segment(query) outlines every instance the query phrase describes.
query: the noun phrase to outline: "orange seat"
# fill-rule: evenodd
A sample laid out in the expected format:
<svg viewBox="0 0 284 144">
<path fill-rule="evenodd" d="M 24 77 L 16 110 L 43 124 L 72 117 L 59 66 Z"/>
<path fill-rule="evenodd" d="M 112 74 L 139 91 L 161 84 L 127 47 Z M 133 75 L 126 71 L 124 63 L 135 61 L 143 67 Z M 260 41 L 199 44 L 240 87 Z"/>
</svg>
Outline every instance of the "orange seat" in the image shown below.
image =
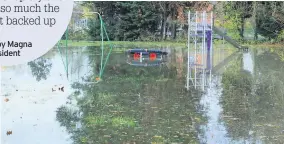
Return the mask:
<svg viewBox="0 0 284 144">
<path fill-rule="evenodd" d="M 155 60 L 157 56 L 156 57 L 156 53 L 150 53 L 149 58 L 150 56 L 150 60 Z"/>
<path fill-rule="evenodd" d="M 134 53 L 134 60 L 138 60 L 140 58 L 140 54 L 138 53 Z"/>
</svg>

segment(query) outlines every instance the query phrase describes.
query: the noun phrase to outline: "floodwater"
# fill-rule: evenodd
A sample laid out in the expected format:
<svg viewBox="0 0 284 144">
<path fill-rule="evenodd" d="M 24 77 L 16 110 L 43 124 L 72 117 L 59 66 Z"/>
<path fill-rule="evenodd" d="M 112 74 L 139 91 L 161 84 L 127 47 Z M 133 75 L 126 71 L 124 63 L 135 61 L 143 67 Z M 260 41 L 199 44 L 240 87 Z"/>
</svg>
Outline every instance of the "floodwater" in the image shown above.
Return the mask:
<svg viewBox="0 0 284 144">
<path fill-rule="evenodd" d="M 79 48 L 71 48 L 68 52 L 68 64 L 66 64 L 66 55 L 61 56 L 59 52 L 55 49 L 51 51 L 41 58 L 27 64 L 1 68 L 1 144 L 94 144 L 109 143 L 113 144 L 168 143 L 192 144 L 196 143 L 219 144 L 244 143 L 284 143 L 284 119 L 283 112 L 284 108 L 283 85 L 284 76 L 282 70 L 284 63 L 284 49 L 253 49 L 248 52 L 234 52 L 228 49 L 216 49 L 213 54 L 214 64 L 211 80 L 205 89 L 190 87 L 190 91 L 186 90 L 187 53 L 185 49 L 162 48 L 169 53 L 163 64 L 159 66 L 142 67 L 130 65 L 124 52 L 126 48 L 122 49 L 118 48 L 114 50 L 105 68 L 101 83 L 92 83 L 99 74 L 100 50 L 93 47 L 81 47 Z"/>
</svg>

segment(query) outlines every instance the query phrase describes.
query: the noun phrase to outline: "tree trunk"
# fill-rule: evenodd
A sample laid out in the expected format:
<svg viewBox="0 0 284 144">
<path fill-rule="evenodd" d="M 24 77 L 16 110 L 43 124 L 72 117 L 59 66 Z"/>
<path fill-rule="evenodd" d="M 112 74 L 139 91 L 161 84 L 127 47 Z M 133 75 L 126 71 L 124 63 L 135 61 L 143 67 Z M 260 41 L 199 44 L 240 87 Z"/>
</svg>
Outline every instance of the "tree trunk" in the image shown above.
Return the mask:
<svg viewBox="0 0 284 144">
<path fill-rule="evenodd" d="M 165 39 L 163 40 L 166 40 L 168 35 L 167 34 L 169 30 L 169 25 L 170 24 L 166 23 L 165 32 Z"/>
<path fill-rule="evenodd" d="M 168 2 L 160 2 L 160 5 L 163 10 L 162 22 L 163 20 L 161 28 L 162 34 L 161 36 L 164 41 L 166 39 L 167 29 L 167 15 L 168 17 L 167 12 L 168 14 L 167 10 L 169 5 Z"/>
<path fill-rule="evenodd" d="M 166 38 L 167 30 L 167 19 L 165 15 L 164 16 L 164 21 L 163 24 L 164 22 L 163 27 L 162 30 L 163 28 L 163 40 L 167 39 Z"/>
<path fill-rule="evenodd" d="M 160 39 L 162 40 L 164 36 L 164 30 L 165 22 L 165 18 L 163 14 L 162 16 L 161 26 L 160 33 Z"/>
<path fill-rule="evenodd" d="M 244 30 L 245 18 L 243 16 L 241 19 L 241 27 L 240 36 L 243 41 L 244 39 Z"/>
<path fill-rule="evenodd" d="M 258 29 L 258 25 L 257 14 L 257 3 L 255 0 L 253 3 L 253 14 L 254 28 L 254 40 L 258 40 L 258 31 L 257 33 Z"/>
<path fill-rule="evenodd" d="M 254 40 L 258 40 L 258 36 L 257 29 L 255 29 L 254 32 Z"/>
<path fill-rule="evenodd" d="M 176 39 L 176 23 L 174 23 L 172 24 L 171 35 L 173 40 Z"/>
<path fill-rule="evenodd" d="M 176 11 L 177 13 L 176 8 L 173 8 L 171 12 L 172 21 L 171 30 L 171 35 L 172 39 L 176 39 L 176 19 L 177 21 L 176 13 Z"/>
</svg>

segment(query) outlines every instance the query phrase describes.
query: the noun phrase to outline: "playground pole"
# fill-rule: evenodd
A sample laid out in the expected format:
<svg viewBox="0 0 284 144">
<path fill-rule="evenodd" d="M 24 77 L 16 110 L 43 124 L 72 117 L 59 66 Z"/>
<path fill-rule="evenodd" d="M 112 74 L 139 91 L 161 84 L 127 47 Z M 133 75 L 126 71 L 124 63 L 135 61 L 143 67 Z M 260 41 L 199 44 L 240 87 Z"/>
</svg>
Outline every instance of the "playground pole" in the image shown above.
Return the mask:
<svg viewBox="0 0 284 144">
<path fill-rule="evenodd" d="M 203 38 L 202 53 L 202 88 L 204 91 L 205 81 L 205 51 L 206 43 L 205 45 L 206 31 L 206 21 L 205 17 L 206 18 L 205 12 L 204 10 L 202 15 L 203 29 Z"/>
<path fill-rule="evenodd" d="M 140 52 L 140 63 L 142 63 L 142 52 Z"/>
<path fill-rule="evenodd" d="M 189 89 L 189 77 L 190 71 L 189 73 L 190 69 L 190 29 L 191 31 L 190 26 L 191 26 L 190 23 L 190 10 L 188 13 L 188 40 L 187 44 L 188 50 L 188 57 L 187 72 L 187 87 L 186 85 L 187 89 L 188 91 Z"/>
<path fill-rule="evenodd" d="M 212 74 L 213 60 L 213 29 L 214 23 L 213 16 L 213 12 L 211 12 L 211 37 L 210 44 L 211 42 L 210 47 L 211 45 L 210 50 L 210 64 L 211 62 L 210 66 L 210 84 L 211 82 L 212 80 Z M 211 84 L 210 85 L 210 89 L 211 88 Z"/>
<path fill-rule="evenodd" d="M 67 76 L 67 80 L 69 75 L 68 62 L 68 55 L 67 54 L 68 50 L 67 52 L 68 46 L 68 40 L 67 42 L 68 38 L 68 27 L 67 27 L 65 35 L 65 40 L 66 38 L 65 43 L 65 48 L 66 58 L 66 62 Z"/>
<path fill-rule="evenodd" d="M 194 39 L 195 43 L 194 50 L 195 48 L 194 62 L 194 68 L 195 66 L 194 75 L 194 79 L 195 83 L 194 81 L 195 88 L 196 90 L 196 83 L 197 81 L 196 80 L 197 76 L 196 78 L 197 74 L 196 73 L 197 67 L 196 69 L 197 64 L 196 66 L 197 62 L 196 64 L 197 55 L 197 51 L 196 53 L 197 49 L 197 19 L 198 13 L 196 10 L 195 17 L 195 34 Z"/>
<path fill-rule="evenodd" d="M 103 41 L 104 38 L 103 37 L 104 34 L 102 33 L 104 32 L 103 29 L 102 17 L 99 15 L 100 22 L 101 32 L 101 54 L 102 52 L 101 59 L 101 68 L 99 78 L 101 78 L 103 66 L 103 61 L 104 55 L 103 57 L 104 52 Z"/>
</svg>

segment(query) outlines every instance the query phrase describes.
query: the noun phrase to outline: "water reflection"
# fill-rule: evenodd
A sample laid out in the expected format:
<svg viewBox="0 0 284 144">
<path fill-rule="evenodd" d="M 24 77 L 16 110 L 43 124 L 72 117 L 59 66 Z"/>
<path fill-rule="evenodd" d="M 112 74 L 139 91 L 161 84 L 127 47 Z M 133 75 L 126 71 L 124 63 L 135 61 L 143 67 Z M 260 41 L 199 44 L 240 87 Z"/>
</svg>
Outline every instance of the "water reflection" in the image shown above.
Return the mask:
<svg viewBox="0 0 284 144">
<path fill-rule="evenodd" d="M 283 105 L 283 78 L 282 69 L 284 65 L 277 53 L 272 53 L 261 49 L 259 50 L 254 50 L 248 53 L 238 56 L 230 62 L 225 71 L 219 76 L 220 80 L 216 80 L 214 84 L 218 86 L 213 88 L 208 92 L 210 93 L 204 96 L 202 104 L 209 107 L 208 108 L 207 114 L 210 118 L 209 122 L 206 126 L 207 133 L 204 141 L 208 143 L 284 143 L 283 131 L 284 127 L 283 122 L 284 118 L 282 112 L 284 108 Z M 211 94 L 217 91 L 222 91 L 218 94 Z M 217 116 L 219 120 L 216 120 Z"/>
<path fill-rule="evenodd" d="M 57 119 L 72 135 L 72 140 L 76 143 L 82 143 L 86 142 L 93 143 L 155 143 L 198 143 L 198 137 L 199 125 L 207 120 L 201 114 L 198 109 L 201 107 L 199 103 L 200 95 L 194 91 L 190 94 L 184 88 L 185 80 L 176 78 L 180 75 L 177 65 L 182 65 L 182 61 L 176 58 L 176 55 L 172 55 L 172 60 L 169 65 L 163 65 L 158 68 L 154 67 L 134 67 L 122 61 L 125 59 L 124 54 L 118 53 L 114 53 L 107 66 L 104 75 L 104 81 L 96 85 L 92 85 L 77 83 L 73 83 L 73 88 L 77 90 L 71 97 L 71 99 L 76 99 L 78 109 L 68 105 L 60 107 L 57 112 Z M 96 72 L 96 66 L 92 68 Z"/>
<path fill-rule="evenodd" d="M 157 57 L 153 58 L 152 58 L 148 56 L 143 56 L 140 58 L 139 56 L 137 59 L 137 57 L 130 54 L 128 54 L 127 57 L 127 63 L 134 66 L 158 66 L 165 63 L 166 61 L 166 59 L 164 55 L 157 55 Z"/>
<path fill-rule="evenodd" d="M 254 72 L 254 63 L 253 56 L 254 52 L 246 52 L 248 53 L 243 53 L 243 69 L 249 71 L 252 75 Z"/>
<path fill-rule="evenodd" d="M 68 94 L 69 95 L 70 90 L 67 79 L 62 74 L 64 71 L 64 66 L 60 65 L 61 61 L 61 57 L 55 51 L 51 51 L 41 59 L 36 60 L 32 63 L 8 67 L 4 70 L 2 70 L 1 87 L 1 97 L 9 99 L 7 102 L 1 99 L 1 143 L 6 144 L 4 143 L 20 144 L 37 143 L 46 144 L 55 143 L 68 144 L 69 134 L 65 132 L 64 128 L 60 127 L 58 123 L 55 120 L 55 112 L 58 107 L 66 102 Z M 53 85 L 61 85 L 65 86 L 65 92 L 59 91 L 52 92 Z M 12 135 L 6 135 L 6 131 L 10 130 L 12 131 Z"/>
<path fill-rule="evenodd" d="M 95 84 L 85 83 L 93 80 L 97 76 L 100 62 L 100 51 L 93 47 L 73 48 L 68 54 L 69 64 L 69 80 L 66 79 L 64 66 L 60 54 L 56 51 L 50 51 L 47 55 L 28 64 L 10 67 L 2 71 L 1 88 L 2 97 L 9 98 L 8 102 L 2 102 L 2 112 L 1 143 L 58 143 L 63 144 L 74 143 L 78 144 L 91 143 L 211 143 L 284 143 L 283 109 L 284 111 L 283 84 L 284 76 L 282 72 L 284 67 L 283 58 L 283 50 L 270 50 L 264 49 L 254 50 L 244 54 L 240 53 L 231 57 L 227 51 L 225 57 L 219 58 L 215 53 L 214 65 L 217 69 L 210 87 L 203 93 L 193 89 L 188 92 L 185 88 L 186 51 L 182 49 L 164 49 L 168 52 L 167 63 L 158 67 L 133 67 L 125 62 L 125 54 L 118 50 L 113 53 L 105 69 L 102 82 Z M 51 92 L 53 85 L 65 85 L 65 92 Z M 6 136 L 6 130 L 12 130 L 14 134 Z M 223 52 L 219 55 L 225 56 Z M 227 60 L 223 64 L 222 60 Z"/>
<path fill-rule="evenodd" d="M 47 78 L 47 76 L 50 72 L 50 68 L 52 67 L 52 63 L 47 59 L 41 58 L 39 58 L 35 60 L 28 63 L 29 67 L 30 65 L 31 71 L 33 76 L 35 76 L 37 81 L 39 81 L 43 79 L 44 80 L 48 79 Z"/>
</svg>

